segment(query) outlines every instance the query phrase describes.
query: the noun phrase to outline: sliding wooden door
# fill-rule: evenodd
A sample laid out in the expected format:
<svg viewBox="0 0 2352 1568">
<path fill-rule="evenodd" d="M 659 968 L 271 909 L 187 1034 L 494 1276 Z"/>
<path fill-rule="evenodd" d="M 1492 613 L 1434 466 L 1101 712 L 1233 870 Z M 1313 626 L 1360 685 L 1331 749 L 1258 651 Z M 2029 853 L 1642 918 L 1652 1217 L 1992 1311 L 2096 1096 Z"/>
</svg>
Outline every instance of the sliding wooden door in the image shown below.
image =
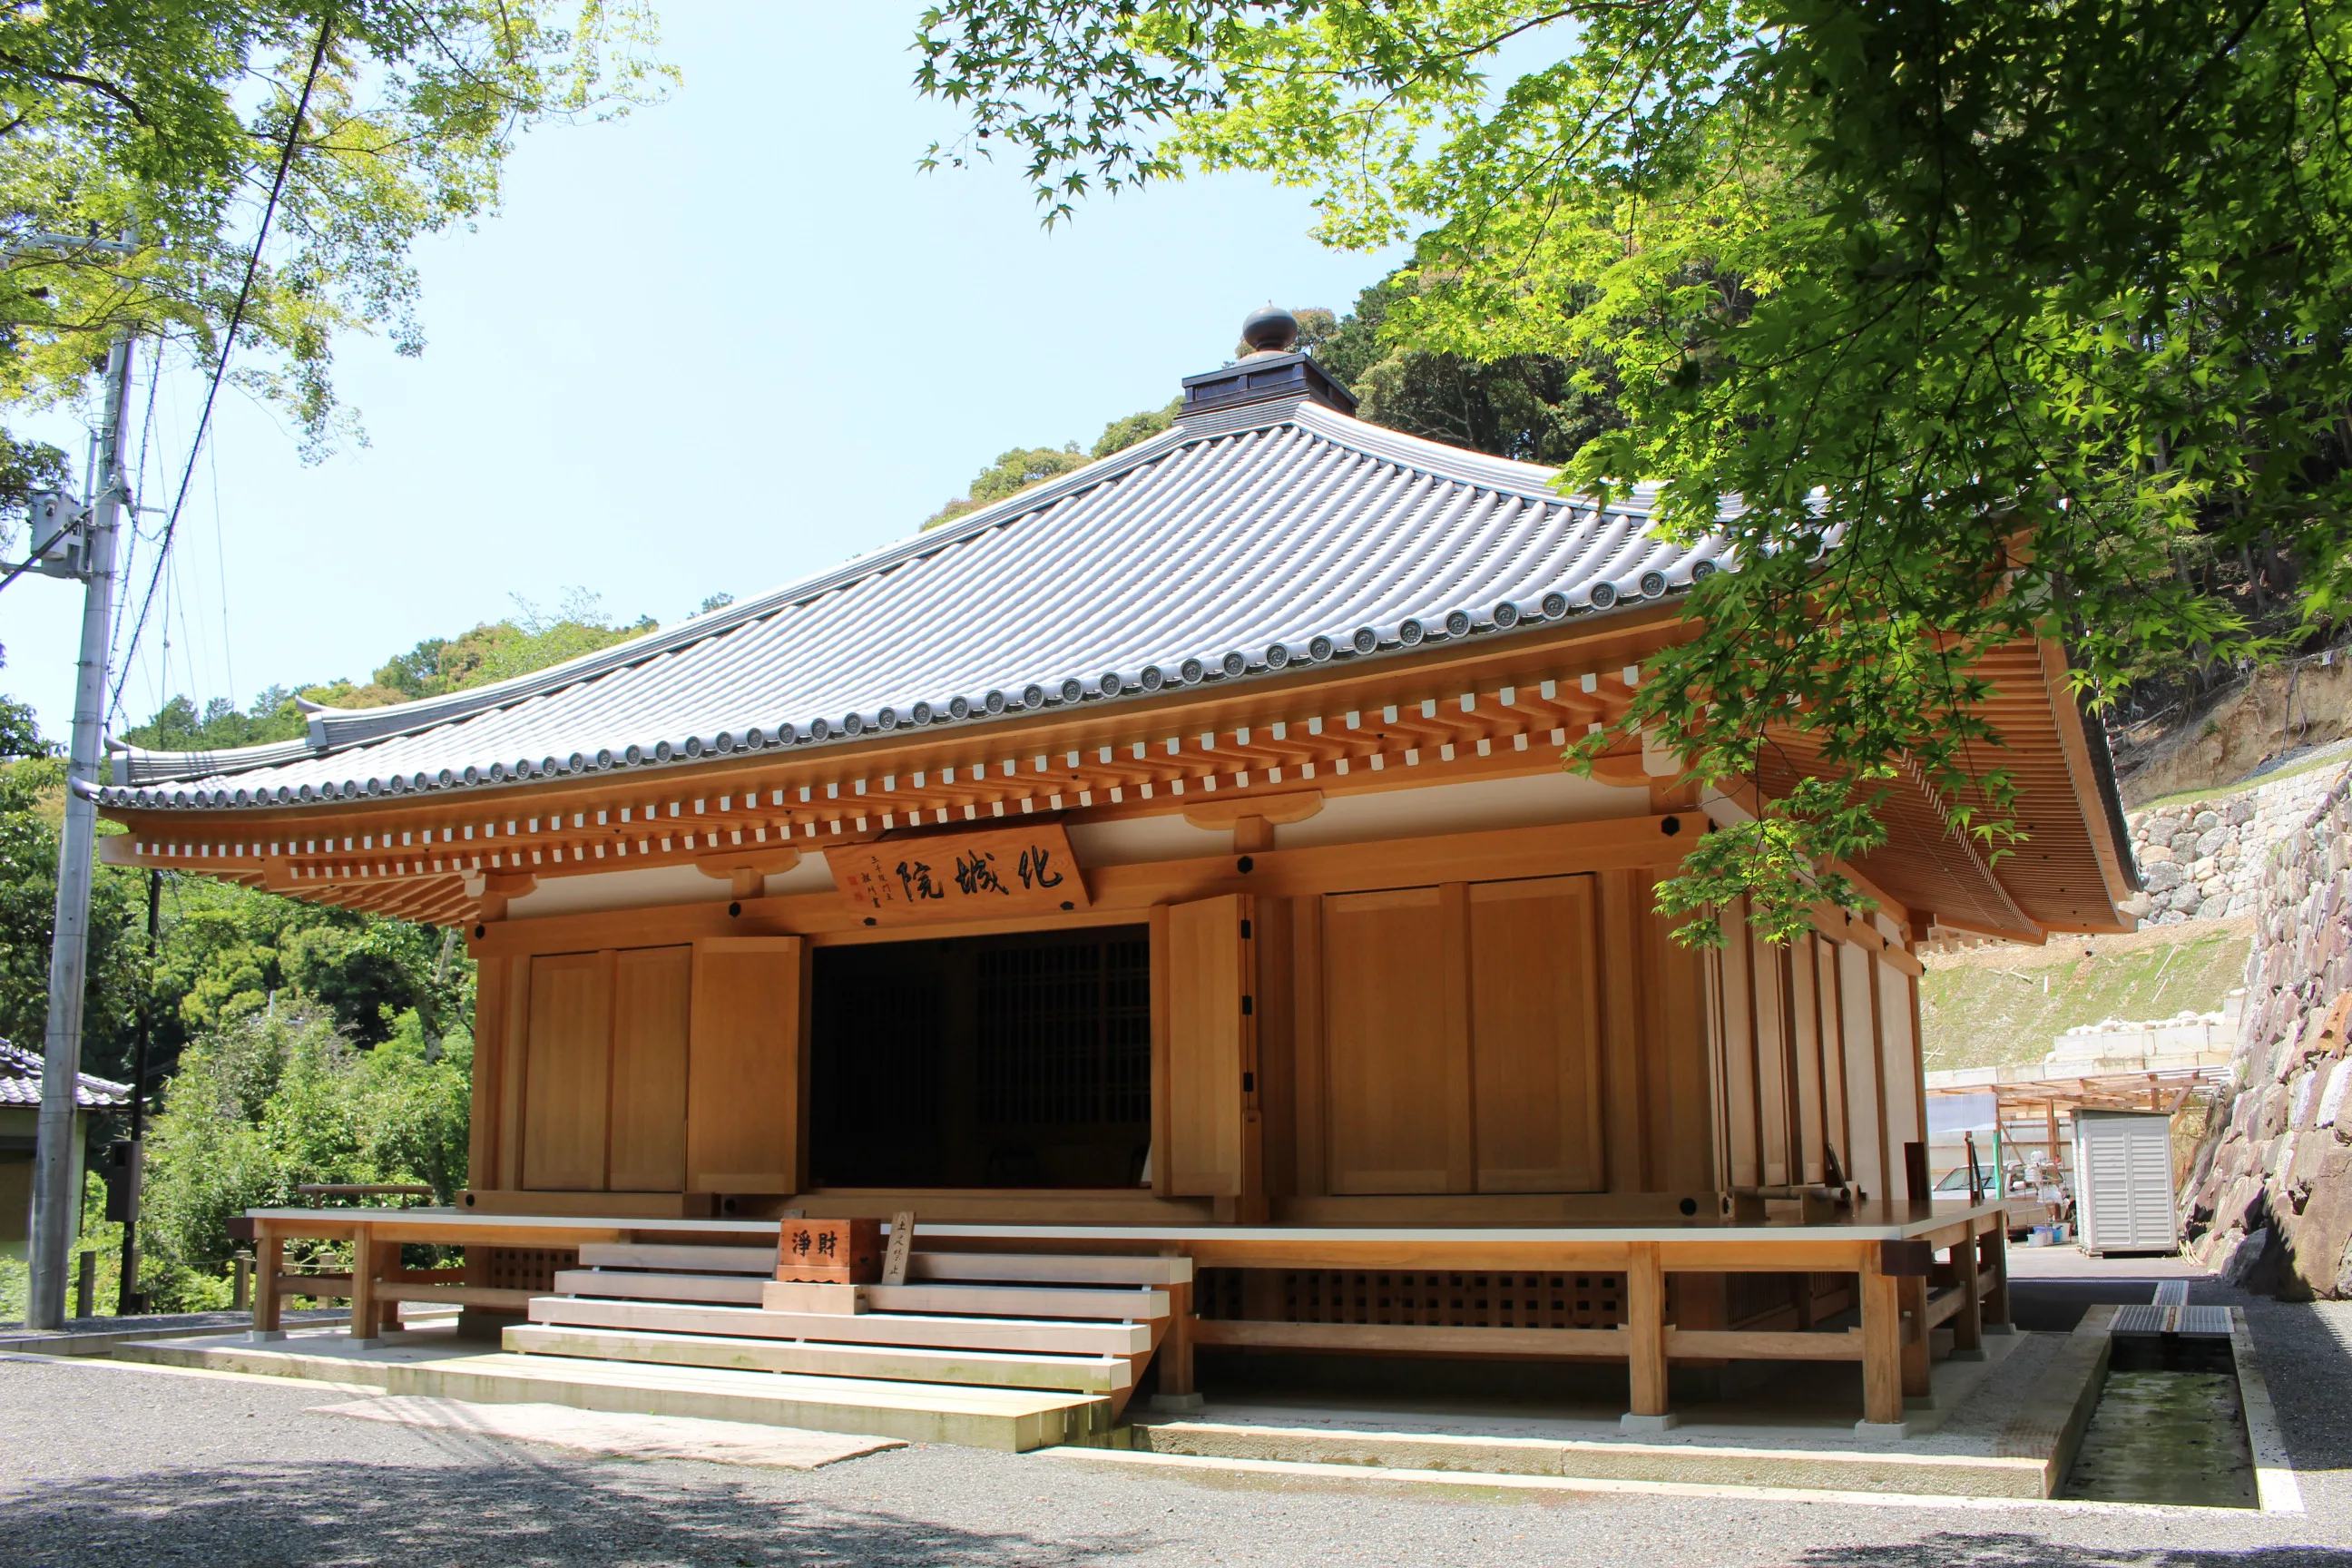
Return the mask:
<svg viewBox="0 0 2352 1568">
<path fill-rule="evenodd" d="M 1155 980 L 1165 999 L 1164 1048 L 1156 1079 L 1165 1104 L 1156 1189 L 1168 1195 L 1230 1197 L 1242 1195 L 1246 1184 L 1248 1124 L 1255 1099 L 1252 901 L 1246 895 L 1229 895 L 1171 907 L 1166 911 L 1163 963 L 1155 965 Z"/>
<path fill-rule="evenodd" d="M 1323 910 L 1328 1147 L 1333 1194 L 1412 1194 L 1467 1190 L 1471 1178 L 1470 1112 L 1459 920 L 1460 887 L 1454 886 L 1326 896 Z"/>
<path fill-rule="evenodd" d="M 621 951 L 614 956 L 608 1187 L 614 1191 L 680 1192 L 684 1187 L 688 1031 L 692 974 L 692 948 L 680 946 Z"/>
<path fill-rule="evenodd" d="M 1470 885 L 1467 899 L 1472 1078 L 1475 1088 L 1476 1185 L 1480 1192 L 1572 1192 L 1600 1188 L 1601 1136 L 1598 1041 L 1600 1026 L 1592 879 L 1572 876 Z"/>
<path fill-rule="evenodd" d="M 523 1186 L 530 1191 L 593 1191 L 604 1190 L 611 1037 L 611 953 L 540 955 L 530 960 L 523 1141 Z"/>
<path fill-rule="evenodd" d="M 791 1194 L 806 1185 L 807 1050 L 809 995 L 806 944 L 798 937 L 710 938 L 695 942 L 686 1131 L 687 1191 L 734 1194 Z"/>
</svg>

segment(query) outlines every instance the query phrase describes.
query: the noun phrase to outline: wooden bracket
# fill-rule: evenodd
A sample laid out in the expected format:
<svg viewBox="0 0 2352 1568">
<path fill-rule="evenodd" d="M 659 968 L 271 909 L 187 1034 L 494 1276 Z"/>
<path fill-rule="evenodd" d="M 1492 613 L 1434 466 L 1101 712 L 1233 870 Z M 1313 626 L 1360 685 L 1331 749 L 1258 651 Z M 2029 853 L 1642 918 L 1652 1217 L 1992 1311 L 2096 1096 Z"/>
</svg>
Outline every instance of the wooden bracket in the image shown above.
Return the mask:
<svg viewBox="0 0 2352 1568">
<path fill-rule="evenodd" d="M 697 869 L 709 878 L 730 881 L 731 897 L 739 900 L 761 896 L 766 877 L 788 872 L 798 865 L 803 856 L 798 847 L 761 847 L 755 850 L 747 847 L 719 851 L 704 856 L 694 862 Z"/>
<path fill-rule="evenodd" d="M 1188 805 L 1183 813 L 1185 820 L 1193 826 L 1212 831 L 1238 830 L 1244 820 L 1255 820 L 1265 825 L 1286 825 L 1305 821 L 1318 814 L 1324 805 L 1324 796 L 1318 789 L 1274 795 L 1238 797 L 1228 801 Z"/>
</svg>

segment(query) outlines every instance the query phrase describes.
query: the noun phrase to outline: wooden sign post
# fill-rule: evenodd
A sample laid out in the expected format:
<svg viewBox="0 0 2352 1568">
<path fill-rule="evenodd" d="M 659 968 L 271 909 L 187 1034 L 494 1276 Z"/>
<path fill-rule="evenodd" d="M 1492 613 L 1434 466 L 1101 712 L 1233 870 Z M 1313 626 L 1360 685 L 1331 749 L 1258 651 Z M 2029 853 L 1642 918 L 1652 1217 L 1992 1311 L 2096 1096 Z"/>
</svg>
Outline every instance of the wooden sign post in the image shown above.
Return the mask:
<svg viewBox="0 0 2352 1568">
<path fill-rule="evenodd" d="M 893 1216 L 881 1274 L 881 1284 L 898 1287 L 906 1283 L 913 1246 L 915 1217 L 913 1211 L 898 1211 Z"/>
<path fill-rule="evenodd" d="M 905 838 L 827 849 L 837 888 L 871 923 L 891 925 L 941 921 L 966 921 L 1088 909 L 1088 896 L 1066 835 L 1058 822 L 1030 826 Z"/>
</svg>

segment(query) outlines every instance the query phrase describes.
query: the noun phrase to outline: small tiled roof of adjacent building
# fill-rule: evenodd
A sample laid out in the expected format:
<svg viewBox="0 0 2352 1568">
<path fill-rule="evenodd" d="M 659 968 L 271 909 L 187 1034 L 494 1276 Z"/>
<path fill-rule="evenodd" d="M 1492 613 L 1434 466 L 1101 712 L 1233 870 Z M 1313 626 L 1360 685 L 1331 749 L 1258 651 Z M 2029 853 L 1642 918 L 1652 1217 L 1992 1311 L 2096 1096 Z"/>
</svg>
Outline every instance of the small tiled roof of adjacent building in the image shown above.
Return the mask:
<svg viewBox="0 0 2352 1568">
<path fill-rule="evenodd" d="M 40 1055 L 0 1039 L 0 1106 L 37 1107 L 40 1103 L 43 1060 Z M 78 1075 L 75 1101 L 80 1109 L 102 1109 L 129 1106 L 131 1096 L 131 1086 L 85 1074 Z"/>
<path fill-rule="evenodd" d="M 535 778 L 662 766 L 715 753 L 836 745 L 910 725 L 975 724 L 1040 710 L 1092 707 L 1184 685 L 1242 683 L 1302 661 L 1379 659 L 1431 641 L 1480 637 L 1529 623 L 1590 616 L 1683 591 L 1728 560 L 1719 540 L 1680 545 L 1656 536 L 1647 489 L 1599 504 L 1553 489 L 1554 473 L 1364 424 L 1312 395 L 1203 409 L 1150 440 L 834 571 L 550 669 L 461 693 L 375 710 L 315 711 L 307 739 L 236 751 L 181 754 L 116 748 L 107 806 L 216 808 L 496 787 Z"/>
</svg>

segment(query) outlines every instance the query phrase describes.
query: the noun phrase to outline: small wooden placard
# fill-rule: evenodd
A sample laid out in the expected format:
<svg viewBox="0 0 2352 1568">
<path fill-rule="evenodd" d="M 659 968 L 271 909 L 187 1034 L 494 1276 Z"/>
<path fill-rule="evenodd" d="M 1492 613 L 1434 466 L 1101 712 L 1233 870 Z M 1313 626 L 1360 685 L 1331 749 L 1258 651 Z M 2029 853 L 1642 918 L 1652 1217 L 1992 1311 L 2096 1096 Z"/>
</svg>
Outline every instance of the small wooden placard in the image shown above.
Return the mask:
<svg viewBox="0 0 2352 1568">
<path fill-rule="evenodd" d="M 881 1275 L 881 1283 L 889 1286 L 902 1285 L 906 1282 L 915 1231 L 915 1216 L 913 1211 L 898 1211 L 893 1215 Z"/>
<path fill-rule="evenodd" d="M 1032 826 L 933 836 L 828 848 L 826 858 L 838 887 L 858 913 L 877 924 L 901 924 L 941 921 L 964 921 L 1087 909 L 1090 901 L 1061 825 L 1042 823 Z"/>
</svg>

